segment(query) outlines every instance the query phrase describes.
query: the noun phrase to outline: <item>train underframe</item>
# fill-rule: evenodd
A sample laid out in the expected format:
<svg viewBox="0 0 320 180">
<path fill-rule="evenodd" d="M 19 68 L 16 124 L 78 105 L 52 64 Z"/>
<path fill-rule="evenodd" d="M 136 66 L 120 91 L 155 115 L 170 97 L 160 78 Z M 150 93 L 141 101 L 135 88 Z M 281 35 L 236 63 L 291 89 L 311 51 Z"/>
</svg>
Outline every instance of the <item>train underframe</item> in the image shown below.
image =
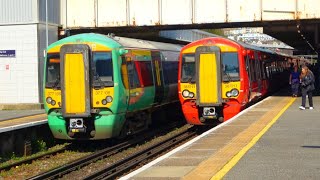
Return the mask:
<svg viewBox="0 0 320 180">
<path fill-rule="evenodd" d="M 237 101 L 230 101 L 226 103 L 224 103 L 220 106 L 208 106 L 200 107 L 196 105 L 195 101 L 190 100 L 192 101 L 186 101 L 182 106 L 183 112 L 188 123 L 198 125 L 216 124 L 218 122 L 223 122 L 231 118 L 240 112 L 244 107 Z"/>
<path fill-rule="evenodd" d="M 113 114 L 109 111 L 104 111 L 102 110 L 98 113 L 93 114 L 89 117 L 84 118 L 80 117 L 72 117 L 64 118 L 61 114 L 53 112 L 48 114 L 48 122 L 51 130 L 53 134 L 56 139 L 75 140 L 94 140 L 116 138 L 123 138 L 140 132 L 146 130 L 153 124 L 162 123 L 166 123 L 170 118 L 170 114 L 168 110 L 172 109 L 172 107 L 177 108 L 181 108 L 177 102 L 175 103 L 170 103 L 162 106 L 126 113 L 117 114 Z"/>
</svg>

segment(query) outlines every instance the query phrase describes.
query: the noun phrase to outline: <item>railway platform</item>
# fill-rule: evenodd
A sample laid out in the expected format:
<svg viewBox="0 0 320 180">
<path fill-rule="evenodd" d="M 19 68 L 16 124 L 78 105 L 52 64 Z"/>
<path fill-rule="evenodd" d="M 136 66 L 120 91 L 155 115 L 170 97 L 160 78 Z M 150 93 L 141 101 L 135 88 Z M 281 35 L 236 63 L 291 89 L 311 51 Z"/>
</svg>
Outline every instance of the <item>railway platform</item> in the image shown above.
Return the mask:
<svg viewBox="0 0 320 180">
<path fill-rule="evenodd" d="M 164 155 L 135 171 L 121 178 L 126 179 L 192 179 L 318 179 L 320 170 L 320 130 L 320 121 L 319 117 L 320 113 L 320 96 L 314 97 L 314 109 L 298 110 L 301 102 L 301 97 L 295 98 L 279 95 L 269 97 L 250 107 L 228 121 L 215 127 L 198 137 Z"/>
<path fill-rule="evenodd" d="M 0 113 L 0 133 L 14 130 L 28 127 L 47 123 L 47 116 L 45 113 L 44 109 L 40 109 L 42 110 L 1 110 Z"/>
<path fill-rule="evenodd" d="M 31 153 L 27 149 L 28 143 L 32 140 L 38 137 L 50 137 L 47 122 L 47 116 L 43 109 L 41 110 L 0 110 L 0 141 L 2 145 L 0 147 L 0 156 L 9 155 L 7 154 L 13 153 L 19 155 L 28 155 Z"/>
</svg>

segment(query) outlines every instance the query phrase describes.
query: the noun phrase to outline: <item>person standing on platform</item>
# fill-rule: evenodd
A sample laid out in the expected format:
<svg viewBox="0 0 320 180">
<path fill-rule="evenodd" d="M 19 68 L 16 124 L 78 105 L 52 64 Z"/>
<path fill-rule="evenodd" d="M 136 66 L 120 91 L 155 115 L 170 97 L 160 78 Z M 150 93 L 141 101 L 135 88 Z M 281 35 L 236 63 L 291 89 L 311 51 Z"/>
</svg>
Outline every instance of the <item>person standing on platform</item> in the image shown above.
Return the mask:
<svg viewBox="0 0 320 180">
<path fill-rule="evenodd" d="M 305 111 L 306 97 L 307 95 L 308 97 L 309 105 L 309 109 L 313 110 L 313 104 L 312 93 L 314 89 L 315 89 L 314 84 L 315 79 L 313 74 L 311 70 L 305 65 L 302 68 L 301 76 L 300 77 L 301 85 L 302 101 L 302 105 L 298 108 Z"/>
<path fill-rule="evenodd" d="M 299 80 L 300 73 L 298 72 L 298 68 L 299 67 L 295 66 L 294 67 L 290 74 L 289 81 L 290 86 L 291 84 L 291 89 L 292 95 L 293 97 L 297 97 L 298 95 L 299 88 L 300 78 Z"/>
</svg>

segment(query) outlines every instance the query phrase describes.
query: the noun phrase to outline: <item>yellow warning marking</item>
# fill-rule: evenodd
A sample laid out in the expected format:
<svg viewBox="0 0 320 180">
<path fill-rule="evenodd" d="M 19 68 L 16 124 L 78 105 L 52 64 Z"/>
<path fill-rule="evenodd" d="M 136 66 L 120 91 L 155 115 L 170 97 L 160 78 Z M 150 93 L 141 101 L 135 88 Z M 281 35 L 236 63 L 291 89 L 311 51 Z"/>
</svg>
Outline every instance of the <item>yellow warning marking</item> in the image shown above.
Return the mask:
<svg viewBox="0 0 320 180">
<path fill-rule="evenodd" d="M 296 99 L 297 98 L 293 98 L 268 124 L 256 135 L 253 139 L 230 160 L 220 171 L 211 178 L 211 180 L 220 179 L 222 179 L 238 162 L 246 153 L 246 152 L 254 146 L 257 142 L 269 129 L 279 118 L 292 104 Z"/>
</svg>

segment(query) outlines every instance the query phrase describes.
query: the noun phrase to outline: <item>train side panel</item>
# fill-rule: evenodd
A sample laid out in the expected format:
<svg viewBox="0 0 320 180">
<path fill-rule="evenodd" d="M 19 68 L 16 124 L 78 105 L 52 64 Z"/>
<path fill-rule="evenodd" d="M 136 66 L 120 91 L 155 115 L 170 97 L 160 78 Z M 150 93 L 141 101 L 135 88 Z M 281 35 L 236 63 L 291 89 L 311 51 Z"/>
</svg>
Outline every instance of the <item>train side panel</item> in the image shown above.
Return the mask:
<svg viewBox="0 0 320 180">
<path fill-rule="evenodd" d="M 229 119 L 237 114 L 242 110 L 251 102 L 253 102 L 268 94 L 273 87 L 271 83 L 272 79 L 276 78 L 281 81 L 285 71 L 286 61 L 279 61 L 280 56 L 271 51 L 248 45 L 220 37 L 212 37 L 193 42 L 182 48 L 179 61 L 179 75 L 178 85 L 179 97 L 185 117 L 188 123 L 198 125 L 211 124 L 218 120 L 221 122 Z M 218 71 L 215 73 L 206 73 L 206 68 L 198 68 L 205 61 L 204 67 L 214 68 L 216 64 L 209 64 L 216 55 L 221 61 L 219 69 L 212 69 L 209 71 Z M 215 98 L 219 97 L 223 98 L 221 102 L 216 100 L 211 103 L 205 104 L 201 104 L 201 98 L 203 96 Z M 208 91 L 200 91 L 197 89 L 203 89 L 209 87 Z M 199 49 L 207 49 L 205 51 L 199 54 Z M 200 83 L 203 80 L 204 84 Z M 219 78 L 221 75 L 221 82 Z"/>
</svg>

